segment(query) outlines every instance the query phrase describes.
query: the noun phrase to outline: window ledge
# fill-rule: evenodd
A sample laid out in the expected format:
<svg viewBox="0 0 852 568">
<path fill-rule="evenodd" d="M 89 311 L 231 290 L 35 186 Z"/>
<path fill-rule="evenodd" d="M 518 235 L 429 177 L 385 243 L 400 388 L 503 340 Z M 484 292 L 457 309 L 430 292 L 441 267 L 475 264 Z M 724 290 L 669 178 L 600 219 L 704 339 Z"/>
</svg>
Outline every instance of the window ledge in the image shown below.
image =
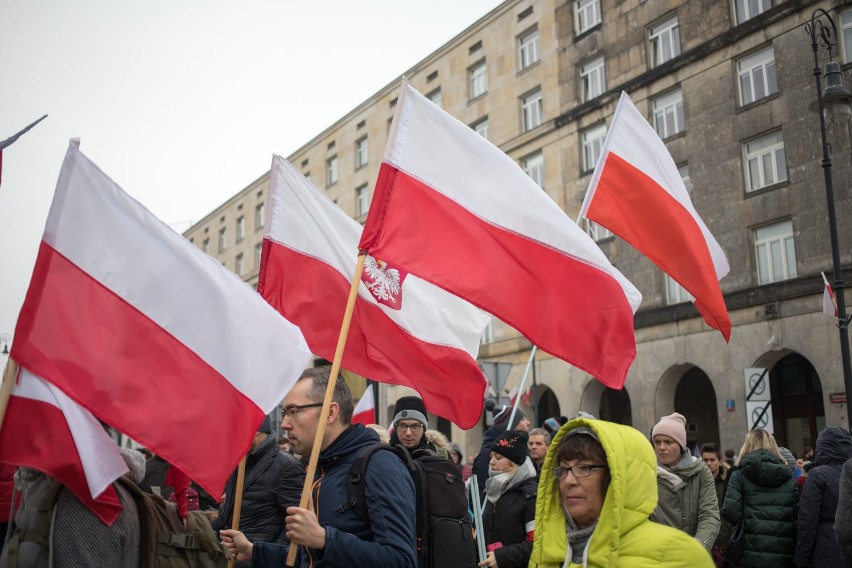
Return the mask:
<svg viewBox="0 0 852 568">
<path fill-rule="evenodd" d="M 578 42 L 602 28 L 602 22 L 600 22 L 586 30 L 581 33 L 574 36 L 573 40 L 574 44 Z"/>
<path fill-rule="evenodd" d="M 520 69 L 516 72 L 516 77 L 518 77 L 524 74 L 530 70 L 540 65 L 541 63 L 541 59 L 538 59 L 538 60 Z"/>
<path fill-rule="evenodd" d="M 738 105 L 735 110 L 735 114 L 740 114 L 738 113 L 744 112 L 761 105 L 772 100 L 779 98 L 779 91 L 776 92 L 756 100 L 746 105 L 740 106 Z"/>
<path fill-rule="evenodd" d="M 749 198 L 763 194 L 768 193 L 783 187 L 790 185 L 789 176 L 786 180 L 769 185 L 762 188 L 745 192 L 744 198 Z"/>
</svg>

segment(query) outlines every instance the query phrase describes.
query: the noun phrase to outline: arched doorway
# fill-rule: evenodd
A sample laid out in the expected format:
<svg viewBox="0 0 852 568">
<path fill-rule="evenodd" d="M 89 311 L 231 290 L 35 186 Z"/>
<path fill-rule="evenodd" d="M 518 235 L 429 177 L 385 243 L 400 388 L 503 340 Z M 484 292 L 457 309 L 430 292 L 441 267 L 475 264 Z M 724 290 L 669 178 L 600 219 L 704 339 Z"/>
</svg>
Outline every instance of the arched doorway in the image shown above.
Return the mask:
<svg viewBox="0 0 852 568">
<path fill-rule="evenodd" d="M 541 427 L 545 420 L 551 417 L 561 415 L 559 402 L 551 389 L 544 385 L 538 385 L 536 388 L 538 396 L 535 404 L 534 411 L 535 417 L 529 417 L 534 426 Z"/>
<path fill-rule="evenodd" d="M 626 389 L 617 390 L 606 387 L 601 395 L 598 417 L 603 420 L 617 423 L 632 426 L 632 410 L 629 396 Z"/>
<path fill-rule="evenodd" d="M 687 445 L 692 450 L 707 442 L 714 442 L 718 444 L 720 440 L 718 412 L 717 407 L 715 389 L 708 375 L 698 367 L 690 366 L 683 374 L 677 384 L 674 394 L 674 410 L 687 418 Z"/>
<path fill-rule="evenodd" d="M 804 356 L 794 353 L 783 357 L 772 367 L 769 373 L 773 416 L 774 435 L 778 444 L 787 447 L 797 456 L 801 456 L 806 446 L 815 447 L 817 434 L 826 426 L 821 384 L 818 374 L 811 363 Z"/>
</svg>

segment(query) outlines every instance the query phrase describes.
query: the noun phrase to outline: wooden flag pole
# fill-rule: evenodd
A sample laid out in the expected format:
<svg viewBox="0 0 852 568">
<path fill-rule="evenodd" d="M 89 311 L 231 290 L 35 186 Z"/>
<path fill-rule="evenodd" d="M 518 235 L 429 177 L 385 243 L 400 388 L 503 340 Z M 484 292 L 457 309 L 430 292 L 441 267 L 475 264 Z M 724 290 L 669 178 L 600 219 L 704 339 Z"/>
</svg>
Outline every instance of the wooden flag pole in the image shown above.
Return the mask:
<svg viewBox="0 0 852 568">
<path fill-rule="evenodd" d="M 0 385 L 0 429 L 2 429 L 6 411 L 11 395 L 12 388 L 18 371 L 18 365 L 16 361 L 10 358 L 9 357 L 4 372 L 2 382 Z"/>
<path fill-rule="evenodd" d="M 320 417 L 310 457 L 300 501 L 300 507 L 308 510 L 311 497 L 311 491 L 326 426 L 326 422 L 329 412 L 341 364 L 342 357 L 350 325 L 359 286 L 364 266 L 366 253 L 360 252 L 358 258 L 347 303 L 330 374 L 330 378 L 321 410 Z M 293 567 L 298 546 L 292 542 L 286 561 L 287 566 Z"/>
<path fill-rule="evenodd" d="M 244 456 L 240 462 L 238 468 L 235 488 L 234 493 L 234 510 L 232 518 L 231 528 L 238 531 L 240 522 L 241 508 L 244 484 L 246 461 L 247 456 Z M 234 568 L 234 559 L 228 559 L 228 568 Z"/>
</svg>

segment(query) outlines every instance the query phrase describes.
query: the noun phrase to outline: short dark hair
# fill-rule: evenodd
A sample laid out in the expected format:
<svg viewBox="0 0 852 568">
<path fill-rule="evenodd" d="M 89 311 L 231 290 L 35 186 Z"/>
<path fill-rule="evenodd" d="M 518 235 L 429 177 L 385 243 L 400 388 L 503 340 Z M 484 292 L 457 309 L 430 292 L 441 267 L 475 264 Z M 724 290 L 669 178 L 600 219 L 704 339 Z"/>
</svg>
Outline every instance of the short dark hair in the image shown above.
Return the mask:
<svg viewBox="0 0 852 568">
<path fill-rule="evenodd" d="M 701 454 L 708 453 L 712 453 L 716 454 L 718 461 L 722 459 L 721 451 L 718 445 L 714 443 L 710 442 L 711 443 L 706 443 L 701 446 L 700 450 Z"/>
<path fill-rule="evenodd" d="M 586 434 L 577 433 L 572 435 L 568 435 L 563 438 L 556 450 L 556 465 L 564 461 L 579 460 L 585 460 L 600 464 L 608 464 L 606 453 L 600 442 L 593 436 Z M 602 478 L 602 490 L 604 494 L 607 492 L 611 477 L 608 469 L 606 469 Z"/>
<path fill-rule="evenodd" d="M 328 385 L 330 381 L 330 367 L 325 366 L 321 367 L 309 368 L 303 372 L 298 381 L 311 379 L 311 388 L 309 392 L 310 399 L 314 402 L 323 402 Z M 348 426 L 351 422 L 354 410 L 354 404 L 352 394 L 345 380 L 342 376 L 338 375 L 335 385 L 332 401 L 337 403 L 339 407 L 339 414 L 342 424 Z"/>
</svg>

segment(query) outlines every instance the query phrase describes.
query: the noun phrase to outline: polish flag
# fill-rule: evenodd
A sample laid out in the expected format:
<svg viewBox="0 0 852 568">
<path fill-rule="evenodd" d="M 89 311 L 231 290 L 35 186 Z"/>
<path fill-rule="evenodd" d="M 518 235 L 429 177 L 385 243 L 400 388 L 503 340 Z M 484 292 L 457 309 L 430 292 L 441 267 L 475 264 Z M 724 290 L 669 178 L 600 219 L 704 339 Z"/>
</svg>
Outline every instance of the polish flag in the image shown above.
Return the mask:
<svg viewBox="0 0 852 568">
<path fill-rule="evenodd" d="M 490 317 L 467 303 L 379 258 L 367 257 L 342 360 L 342 368 L 377 381 L 408 386 L 418 391 L 428 410 L 465 428 L 474 426 L 481 416 L 486 380 L 476 361 L 480 339 Z M 258 289 L 262 296 L 284 316 L 300 326 L 313 352 L 329 360 L 333 359 L 356 264 L 361 226 L 342 211 L 285 159 L 275 155 L 272 162 L 268 209 Z"/>
<path fill-rule="evenodd" d="M 354 410 L 352 421 L 353 424 L 360 423 L 366 425 L 377 423 L 375 407 L 373 384 L 368 385 Z"/>
<path fill-rule="evenodd" d="M 129 196 L 78 149 L 78 142 L 72 140 L 62 167 L 27 296 L 19 316 L 11 356 L 23 367 L 55 386 L 89 411 L 181 469 L 212 495 L 221 495 L 226 481 L 248 449 L 260 423 L 285 396 L 312 356 L 299 330 L 270 307 L 246 283 L 153 216 Z"/>
<path fill-rule="evenodd" d="M 689 292 L 706 323 L 721 332 L 726 341 L 730 339 L 731 323 L 718 281 L 728 273 L 729 267 L 725 254 L 694 208 L 674 161 L 659 136 L 635 107 L 626 93 L 622 93 L 580 212 L 581 215 L 607 228 L 622 238 L 647 257 Z"/>
<path fill-rule="evenodd" d="M 637 289 L 611 265 L 599 248 L 511 158 L 429 101 L 405 82 L 400 94 L 374 196 L 359 247 L 371 255 L 471 302 L 511 325 L 539 347 L 600 379 L 606 386 L 621 388 L 636 351 L 632 317 L 642 298 Z"/>
<path fill-rule="evenodd" d="M 123 508 L 111 483 L 129 471 L 114 442 L 95 418 L 58 389 L 24 369 L 19 369 L 18 379 L 14 383 L 0 434 L 0 462 L 35 469 L 52 476 L 64 485 L 105 524 L 112 525 Z"/>
<path fill-rule="evenodd" d="M 837 318 L 838 314 L 838 310 L 834 294 L 831 286 L 823 272 L 821 272 L 824 283 L 823 304 L 823 313 L 829 316 Z"/>
</svg>

